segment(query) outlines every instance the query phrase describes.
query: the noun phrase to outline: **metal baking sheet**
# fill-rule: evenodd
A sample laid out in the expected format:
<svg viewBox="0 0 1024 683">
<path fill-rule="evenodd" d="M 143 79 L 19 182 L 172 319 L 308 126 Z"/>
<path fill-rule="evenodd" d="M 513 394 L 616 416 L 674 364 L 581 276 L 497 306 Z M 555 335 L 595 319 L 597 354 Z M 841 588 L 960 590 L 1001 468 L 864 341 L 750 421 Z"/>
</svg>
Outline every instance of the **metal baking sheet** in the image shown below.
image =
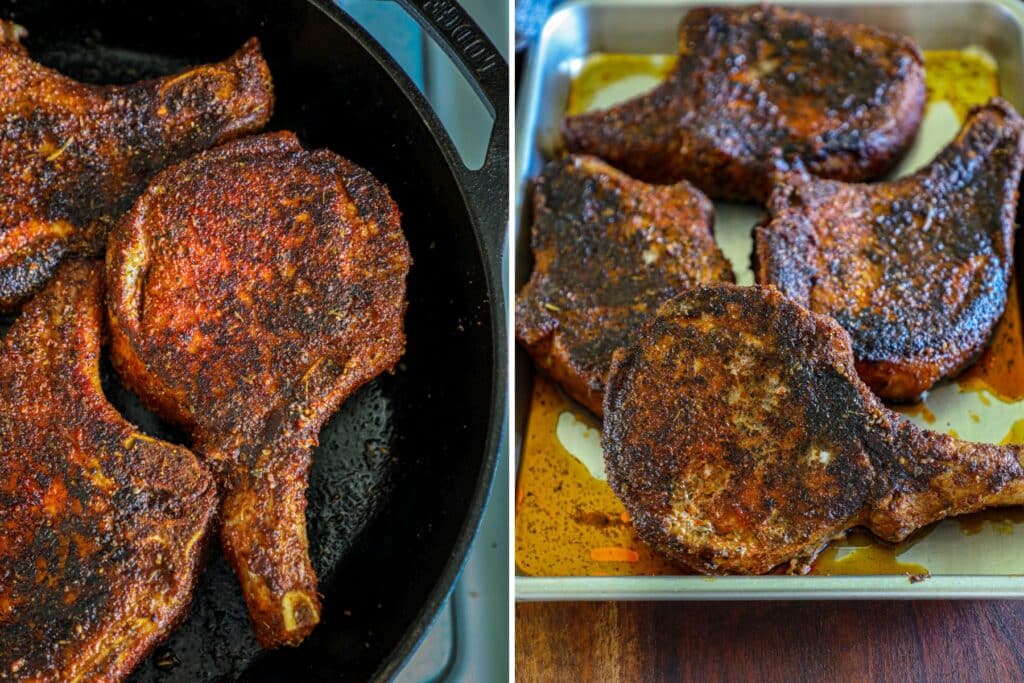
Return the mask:
<svg viewBox="0 0 1024 683">
<path fill-rule="evenodd" d="M 1024 533 L 962 535 L 952 522 L 944 522 L 913 549 L 919 555 L 908 560 L 926 565 L 932 574 L 927 580 L 912 582 L 905 576 L 775 576 L 747 577 L 660 576 L 598 577 L 516 577 L 516 597 L 520 600 L 806 599 L 1024 597 Z M 522 81 L 517 118 L 515 215 L 516 289 L 522 286 L 529 274 L 529 212 L 525 205 L 528 184 L 557 144 L 572 77 L 587 54 L 600 53 L 673 54 L 676 48 L 676 26 L 689 7 L 708 3 L 657 2 L 625 3 L 620 0 L 571 0 L 548 19 Z M 783 4 L 811 13 L 871 24 L 913 37 L 923 50 L 979 48 L 996 60 L 1001 95 L 1024 111 L 1024 7 L 1011 0 L 933 2 L 788 2 Z M 936 417 L 926 424 L 920 415 L 910 417 L 926 428 L 956 431 L 962 438 L 997 442 L 1013 422 L 1024 417 L 1024 404 L 1006 404 L 974 398 L 978 405 L 969 407 L 953 383 L 932 391 L 927 404 Z M 759 208 L 716 204 L 716 233 L 742 284 L 749 283 L 750 228 L 757 219 Z M 896 174 L 907 172 L 927 162 L 955 133 L 955 125 L 930 114 L 915 146 Z M 515 395 L 515 452 L 520 453 L 529 409 L 532 365 L 523 351 L 517 351 Z"/>
</svg>

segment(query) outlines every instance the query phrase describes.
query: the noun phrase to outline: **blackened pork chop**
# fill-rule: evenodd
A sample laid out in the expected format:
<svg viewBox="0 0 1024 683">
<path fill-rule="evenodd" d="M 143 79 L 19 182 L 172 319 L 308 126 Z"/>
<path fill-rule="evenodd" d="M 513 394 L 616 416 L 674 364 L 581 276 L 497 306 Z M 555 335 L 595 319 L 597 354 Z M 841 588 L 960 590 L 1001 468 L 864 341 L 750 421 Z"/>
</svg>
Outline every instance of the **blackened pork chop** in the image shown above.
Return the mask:
<svg viewBox="0 0 1024 683">
<path fill-rule="evenodd" d="M 63 259 L 74 255 L 99 256 L 111 226 L 144 188 L 149 177 L 164 166 L 235 137 L 260 130 L 271 116 L 272 90 L 269 69 L 254 38 L 224 62 L 200 66 L 176 75 L 123 86 L 97 86 L 80 83 L 31 60 L 19 40 L 25 31 L 0 19 L 0 260 L 0 311 L 14 308 L 45 282 Z"/>
<path fill-rule="evenodd" d="M 769 6 L 735 8 L 701 8 L 690 11 L 679 26 L 679 62 L 664 82 L 651 92 L 605 110 L 567 117 L 562 128 L 568 151 L 598 155 L 637 178 L 663 183 L 687 179 L 713 198 L 763 202 L 771 192 L 774 172 L 798 167 L 821 176 L 851 181 L 875 179 L 890 169 L 913 141 L 923 114 L 925 95 L 923 59 L 911 40 L 867 26 L 831 20 Z"/>
<path fill-rule="evenodd" d="M 411 263 L 398 212 L 385 187 L 369 173 L 328 150 L 305 151 L 292 133 L 275 133 L 240 140 L 200 154 L 159 174 L 111 234 L 107 253 L 108 309 L 111 320 L 113 362 L 122 379 L 157 412 L 192 433 L 194 450 L 211 466 L 223 492 L 221 537 L 227 559 L 238 575 L 258 641 L 266 647 L 298 644 L 319 621 L 320 605 L 316 575 L 309 559 L 305 514 L 308 471 L 321 426 L 353 392 L 382 372 L 393 368 L 404 350 L 405 279 Z"/>
<path fill-rule="evenodd" d="M 861 524 L 887 541 L 901 541 L 917 528 L 943 518 L 988 507 L 1024 504 L 1024 455 L 1020 447 L 974 444 L 919 429 L 886 408 L 857 377 L 848 334 L 831 318 L 807 311 L 774 288 L 707 284 L 663 304 L 632 347 L 615 353 L 606 396 L 603 442 L 609 482 L 631 516 L 638 535 L 666 556 L 700 572 L 759 574 L 786 563 L 801 569 L 832 539 Z"/>
<path fill-rule="evenodd" d="M 1024 151 L 1024 122 L 1007 102 L 997 98 L 971 112 L 958 136 L 929 165 L 913 175 L 895 181 L 866 185 L 816 179 L 798 174 L 785 175 L 769 201 L 770 221 L 755 228 L 755 270 L 758 283 L 774 284 L 787 296 L 816 312 L 831 315 L 850 333 L 859 374 L 879 396 L 897 400 L 915 400 L 942 378 L 958 374 L 982 351 L 1005 308 L 1013 261 L 1013 230 Z"/>
<path fill-rule="evenodd" d="M 534 219 L 531 240 L 535 261 L 534 273 L 519 295 L 516 311 L 516 335 L 540 367 L 560 383 L 572 397 L 599 415 L 608 368 L 613 350 L 629 344 L 647 315 L 661 302 L 698 283 L 717 280 L 735 280 L 729 264 L 714 241 L 712 203 L 686 181 L 673 186 L 654 186 L 632 179 L 593 157 L 572 156 L 547 164 L 534 187 Z"/>
<path fill-rule="evenodd" d="M 102 320 L 101 269 L 98 263 L 71 262 L 61 268 L 53 281 L 29 303 L 0 343 L 0 679 L 82 681 L 121 680 L 186 614 L 203 554 L 204 538 L 217 506 L 214 480 L 190 451 L 148 437 L 124 420 L 103 394 L 98 373 Z"/>
</svg>

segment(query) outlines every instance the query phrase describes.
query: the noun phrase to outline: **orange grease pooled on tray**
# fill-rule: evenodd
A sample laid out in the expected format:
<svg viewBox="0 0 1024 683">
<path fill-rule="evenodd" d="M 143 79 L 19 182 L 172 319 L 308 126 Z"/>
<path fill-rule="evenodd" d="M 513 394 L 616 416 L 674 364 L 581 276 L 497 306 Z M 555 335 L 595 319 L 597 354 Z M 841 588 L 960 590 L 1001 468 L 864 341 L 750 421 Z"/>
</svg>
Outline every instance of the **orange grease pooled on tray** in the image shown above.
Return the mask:
<svg viewBox="0 0 1024 683">
<path fill-rule="evenodd" d="M 900 562 L 898 557 L 913 541 L 897 545 L 884 544 L 866 531 L 854 530 L 844 540 L 834 543 L 824 550 L 814 563 L 810 573 L 816 575 L 926 575 L 929 571 L 920 564 Z"/>
<path fill-rule="evenodd" d="M 516 562 L 519 573 L 536 576 L 588 576 L 682 574 L 687 572 L 664 561 L 636 538 L 624 509 L 606 482 L 594 478 L 586 468 L 563 447 L 557 436 L 556 427 L 559 415 L 566 411 L 574 412 L 586 421 L 585 411 L 563 395 L 554 383 L 541 374 L 534 377 L 533 395 L 518 476 L 516 516 Z"/>
<path fill-rule="evenodd" d="M 999 94 L 997 65 L 990 57 L 977 50 L 929 50 L 924 52 L 926 77 L 927 101 L 932 102 L 941 100 L 949 103 L 961 121 L 965 120 L 970 109 L 974 106 L 986 102 L 991 96 Z"/>
<path fill-rule="evenodd" d="M 573 79 L 566 110 L 566 114 L 578 114 L 608 105 L 613 101 L 621 99 L 614 92 L 615 87 L 630 79 L 645 78 L 645 85 L 653 86 L 664 79 L 675 65 L 676 57 L 671 55 L 599 54 L 593 54 L 588 57 L 580 70 Z"/>
<path fill-rule="evenodd" d="M 909 404 L 894 404 L 889 407 L 906 416 L 918 416 L 926 423 L 930 425 L 934 424 L 936 420 L 936 416 L 928 407 L 924 401 L 918 401 L 917 403 Z"/>
<path fill-rule="evenodd" d="M 969 536 L 982 532 L 987 526 L 997 533 L 1008 535 L 1014 534 L 1017 526 L 1024 523 L 1024 508 L 995 508 L 956 518 L 958 524 L 962 533 Z"/>
<path fill-rule="evenodd" d="M 1024 399 L 1024 339 L 1021 332 L 1021 310 L 1015 279 L 1010 286 L 1006 311 L 997 326 L 990 344 L 982 354 L 974 365 L 967 369 L 956 381 L 962 391 L 972 391 L 985 390 L 1006 402 L 1014 402 Z"/>
<path fill-rule="evenodd" d="M 1009 445 L 1013 444 L 1020 445 L 1024 445 L 1024 418 L 1015 422 L 1011 427 L 1009 431 L 1000 443 L 1000 445 Z"/>
</svg>

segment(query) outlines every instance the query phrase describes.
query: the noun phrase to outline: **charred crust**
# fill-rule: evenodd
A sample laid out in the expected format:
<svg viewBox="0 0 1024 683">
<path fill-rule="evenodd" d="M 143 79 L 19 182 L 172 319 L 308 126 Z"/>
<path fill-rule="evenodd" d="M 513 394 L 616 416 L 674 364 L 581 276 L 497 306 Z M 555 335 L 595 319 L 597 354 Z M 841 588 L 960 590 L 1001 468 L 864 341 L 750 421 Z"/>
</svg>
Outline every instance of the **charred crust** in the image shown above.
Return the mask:
<svg viewBox="0 0 1024 683">
<path fill-rule="evenodd" d="M 0 25 L 0 64 L 0 78 L 8 95 L 0 105 L 0 137 L 3 141 L 4 163 L 0 184 L 0 311 L 13 309 L 43 285 L 62 258 L 99 256 L 111 227 L 158 170 L 209 147 L 261 129 L 269 119 L 274 101 L 269 69 L 254 38 L 224 62 L 195 67 L 177 75 L 120 86 L 105 87 L 82 84 L 34 62 L 12 38 L 21 34 L 8 22 Z"/>
<path fill-rule="evenodd" d="M 966 443 L 949 436 L 921 431 L 884 407 L 856 375 L 849 335 L 831 318 L 808 311 L 769 286 L 702 285 L 662 304 L 631 348 L 615 353 L 606 396 L 602 443 L 610 485 L 630 514 L 639 537 L 670 559 L 701 572 L 759 574 L 789 564 L 791 571 L 805 567 L 828 542 L 852 526 L 864 525 L 886 540 L 899 541 L 914 530 L 942 518 L 995 505 L 1012 505 L 1024 500 L 1024 455 L 1021 448 Z"/>
<path fill-rule="evenodd" d="M 185 617 L 203 556 L 204 540 L 216 506 L 214 480 L 189 451 L 142 435 L 119 415 L 101 393 L 98 366 L 102 317 L 100 268 L 96 263 L 70 262 L 61 267 L 52 282 L 31 301 L 0 343 L 0 490 L 0 515 L 6 523 L 0 538 L 0 582 L 4 607 L 0 623 L 0 677 L 85 680 L 122 679 Z"/>
<path fill-rule="evenodd" d="M 885 174 L 911 145 L 923 115 L 925 99 L 923 60 L 919 50 L 909 39 L 862 25 L 811 16 L 770 6 L 744 8 L 705 8 L 689 11 L 680 24 L 680 60 L 663 84 L 648 94 L 609 109 L 565 118 L 562 128 L 566 146 L 572 152 L 596 154 L 641 180 L 664 183 L 688 179 L 713 198 L 763 202 L 771 192 L 774 172 L 802 168 L 821 176 L 851 181 L 871 180 Z"/>
<path fill-rule="evenodd" d="M 870 504 L 875 467 L 867 452 L 873 442 L 885 442 L 885 433 L 844 417 L 850 405 L 880 406 L 857 380 L 851 362 L 841 354 L 849 338 L 831 320 L 801 310 L 773 289 L 754 289 L 723 285 L 703 285 L 662 304 L 633 347 L 616 354 L 606 398 L 603 442 L 610 485 L 626 506 L 641 537 L 684 566 L 710 573 L 764 573 L 796 556 L 813 556 L 827 540 L 861 517 Z M 808 339 L 818 340 L 813 351 L 808 349 Z"/>
<path fill-rule="evenodd" d="M 536 267 L 516 301 L 516 336 L 538 365 L 561 384 L 577 400 L 599 415 L 609 363 L 614 350 L 628 345 L 642 323 L 659 303 L 702 281 L 735 280 L 730 266 L 713 239 L 713 210 L 710 201 L 686 182 L 673 186 L 653 186 L 633 180 L 593 157 L 572 156 L 549 163 L 537 179 L 534 188 L 534 222 L 530 239 Z"/>
<path fill-rule="evenodd" d="M 871 185 L 846 184 L 795 173 L 783 175 L 769 202 L 770 222 L 755 229 L 756 281 L 774 284 L 796 301 L 835 318 L 851 335 L 861 377 L 882 397 L 898 400 L 915 400 L 942 378 L 957 375 L 982 351 L 1005 307 L 1012 266 L 1014 216 L 1024 150 L 1024 123 L 1009 104 L 998 98 L 972 111 L 956 139 L 927 167 L 907 178 Z M 849 218 L 867 215 L 870 221 Z"/>
</svg>

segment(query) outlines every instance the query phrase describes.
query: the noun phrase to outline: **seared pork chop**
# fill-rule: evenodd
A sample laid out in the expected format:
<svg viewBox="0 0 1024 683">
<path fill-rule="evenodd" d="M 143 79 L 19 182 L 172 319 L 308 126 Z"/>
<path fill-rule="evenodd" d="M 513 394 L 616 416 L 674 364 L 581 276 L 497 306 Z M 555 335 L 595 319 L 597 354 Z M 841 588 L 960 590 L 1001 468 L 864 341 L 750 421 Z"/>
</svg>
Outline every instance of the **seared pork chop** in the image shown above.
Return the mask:
<svg viewBox="0 0 1024 683">
<path fill-rule="evenodd" d="M 816 312 L 831 315 L 850 333 L 859 374 L 880 397 L 898 400 L 915 400 L 943 377 L 954 376 L 971 363 L 987 342 L 1005 307 L 1013 260 L 1013 230 L 1024 151 L 1024 120 L 1003 100 L 995 99 L 971 112 L 958 136 L 930 165 L 910 176 L 891 182 L 863 185 L 816 179 L 797 174 L 785 175 L 769 201 L 770 221 L 755 228 L 755 270 L 758 283 L 775 284 L 785 295 Z"/>
<path fill-rule="evenodd" d="M 271 75 L 254 38 L 225 62 L 197 67 L 181 74 L 124 86 L 85 85 L 32 61 L 18 40 L 24 33 L 19 26 L 0 20 L 0 193 L 0 310 L 12 309 L 44 283 L 64 258 L 74 255 L 99 255 L 111 226 L 139 194 L 152 174 L 169 164 L 226 140 L 260 130 L 270 117 L 272 105 Z"/>
<path fill-rule="evenodd" d="M 603 445 L 610 484 L 627 509 L 639 536 L 671 559 L 700 572 L 759 574 L 788 562 L 797 569 L 805 566 L 830 540 L 861 524 L 887 541 L 901 541 L 917 528 L 943 518 L 992 506 L 1024 504 L 1024 454 L 1020 448 L 967 443 L 945 435 L 920 430 L 886 408 L 857 377 L 848 334 L 831 318 L 807 311 L 774 288 L 712 285 L 698 287 L 662 305 L 632 347 L 615 353 L 605 403 Z"/>
<path fill-rule="evenodd" d="M 223 492 L 221 536 L 225 552 L 240 581 L 257 638 L 265 647 L 299 643 L 319 621 L 320 605 L 316 576 L 308 555 L 305 517 L 307 477 L 321 425 L 355 390 L 395 364 L 404 350 L 405 279 L 411 262 L 397 210 L 385 187 L 367 172 L 328 150 L 306 152 L 292 133 L 275 133 L 244 139 L 201 154 L 159 174 L 111 234 L 107 255 L 108 303 L 113 338 L 112 357 L 119 374 L 157 413 L 185 427 L 192 434 L 194 450 L 212 467 Z"/>
<path fill-rule="evenodd" d="M 534 220 L 531 239 L 535 262 L 534 272 L 517 299 L 516 335 L 537 363 L 583 405 L 600 415 L 605 382 L 613 351 L 630 343 L 646 316 L 663 301 L 700 282 L 719 280 L 735 281 L 731 268 L 714 241 L 712 203 L 686 181 L 674 186 L 653 186 L 630 178 L 593 157 L 573 156 L 548 163 L 534 187 Z"/>
<path fill-rule="evenodd" d="M 831 20 L 769 6 L 733 8 L 701 8 L 690 11 L 679 25 L 679 62 L 665 81 L 651 92 L 608 109 L 567 117 L 562 128 L 568 151 L 598 155 L 637 178 L 662 183 L 687 179 L 713 198 L 761 202 L 769 196 L 775 171 L 800 168 L 821 176 L 851 181 L 875 179 L 891 169 L 912 142 L 923 114 L 925 95 L 923 60 L 916 46 L 907 38 L 862 25 Z"/>
<path fill-rule="evenodd" d="M 53 281 L 29 303 L 0 343 L 0 678 L 20 680 L 120 680 L 185 617 L 200 565 L 206 532 L 216 509 L 215 481 L 190 451 L 146 436 L 124 420 L 103 395 L 98 374 L 102 317 L 100 264 L 75 261 L 62 267 Z"/>
</svg>

